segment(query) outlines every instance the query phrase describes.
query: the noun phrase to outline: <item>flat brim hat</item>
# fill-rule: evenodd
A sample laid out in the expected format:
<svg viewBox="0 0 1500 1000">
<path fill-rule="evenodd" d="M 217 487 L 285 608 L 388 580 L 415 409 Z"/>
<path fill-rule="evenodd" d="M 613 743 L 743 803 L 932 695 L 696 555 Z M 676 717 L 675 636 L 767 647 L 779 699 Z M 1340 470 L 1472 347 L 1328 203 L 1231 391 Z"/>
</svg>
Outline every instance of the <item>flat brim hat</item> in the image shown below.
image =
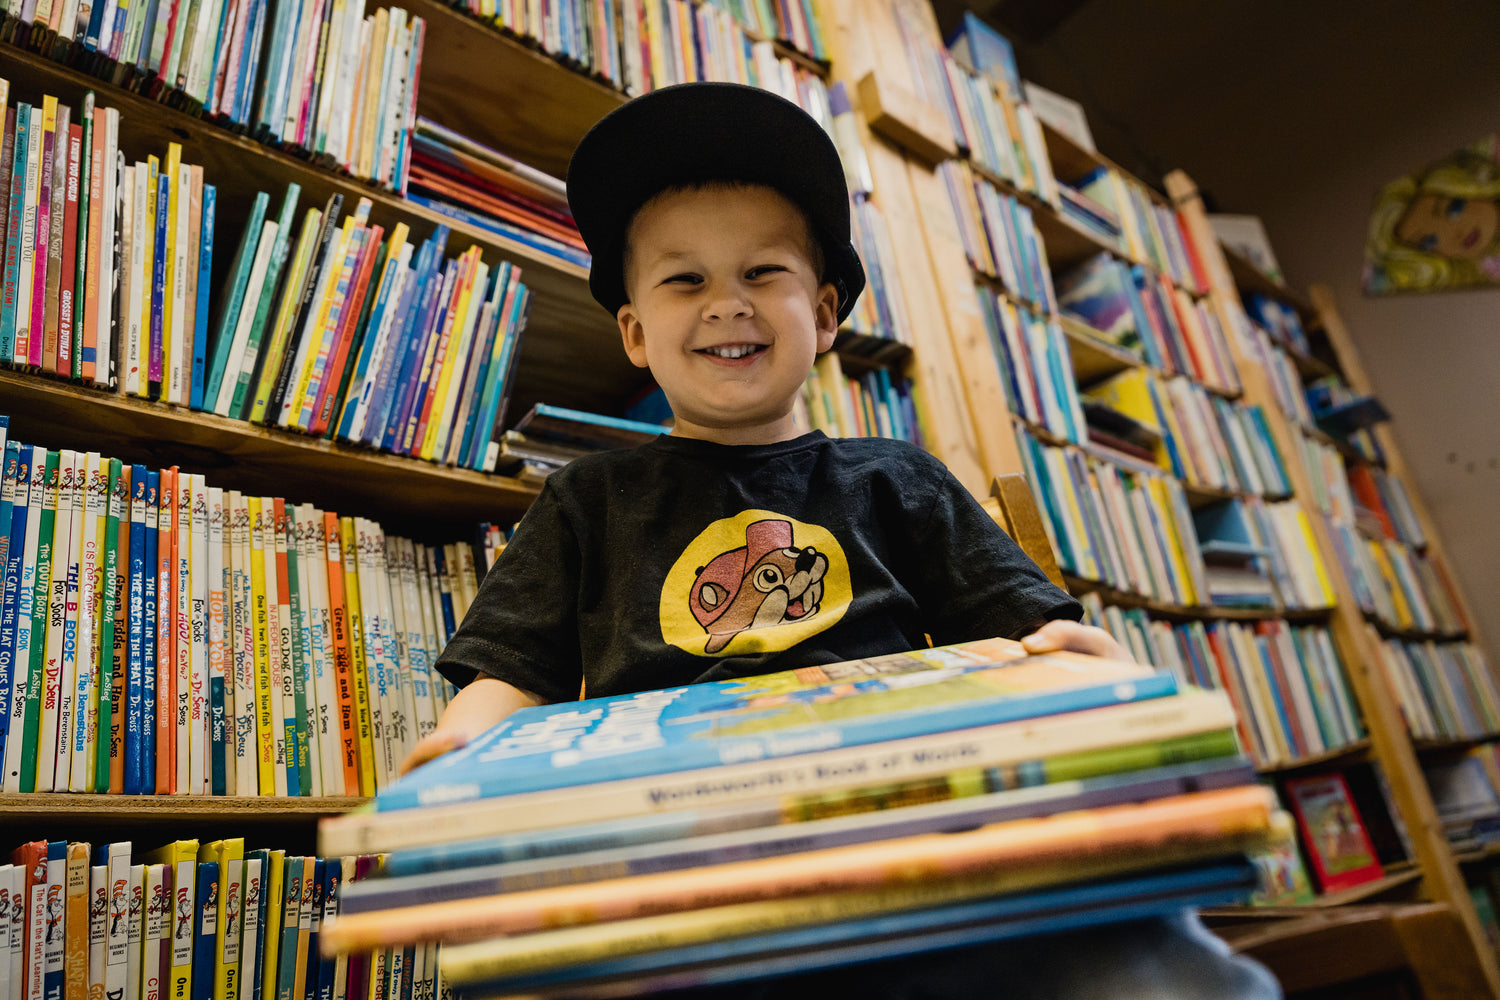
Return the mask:
<svg viewBox="0 0 1500 1000">
<path fill-rule="evenodd" d="M 666 87 L 629 101 L 597 122 L 581 140 L 570 161 L 566 182 L 572 215 L 592 256 L 589 284 L 593 297 L 613 315 L 629 300 L 622 271 L 628 224 L 643 205 L 662 190 L 720 180 L 762 184 L 779 191 L 802 210 L 825 256 L 823 280 L 834 285 L 838 294 L 837 320 L 844 321 L 865 284 L 865 273 L 850 240 L 850 203 L 842 165 L 835 144 L 815 119 L 792 102 L 760 88 L 730 83 L 692 83 Z"/>
</svg>

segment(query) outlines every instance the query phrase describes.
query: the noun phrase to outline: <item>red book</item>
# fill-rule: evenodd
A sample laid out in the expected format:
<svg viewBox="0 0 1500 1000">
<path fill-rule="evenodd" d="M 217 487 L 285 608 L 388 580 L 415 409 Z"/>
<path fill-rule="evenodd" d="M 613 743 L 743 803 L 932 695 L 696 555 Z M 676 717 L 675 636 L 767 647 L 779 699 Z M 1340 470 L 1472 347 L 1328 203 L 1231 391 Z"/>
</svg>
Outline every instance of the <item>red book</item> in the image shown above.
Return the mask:
<svg viewBox="0 0 1500 1000">
<path fill-rule="evenodd" d="M 338 516 L 332 512 L 324 512 L 323 541 L 327 561 L 328 593 L 338 707 L 337 717 L 344 783 L 344 794 L 354 796 L 360 795 L 358 750 L 359 746 L 355 720 L 354 678 L 349 640 L 349 618 L 344 596 L 343 564 Z"/>
<path fill-rule="evenodd" d="M 100 270 L 103 211 L 104 172 L 103 153 L 105 129 L 105 109 L 95 108 L 88 179 L 89 197 L 87 264 L 84 293 L 85 301 L 84 321 L 80 346 L 80 377 L 87 384 L 95 380 L 98 322 L 97 295 L 109 294 L 107 289 L 101 289 L 98 284 Z"/>
<path fill-rule="evenodd" d="M 57 351 L 57 305 L 55 300 L 49 301 L 46 293 L 48 269 L 52 262 L 50 243 L 53 196 L 53 164 L 56 154 L 56 134 L 55 127 L 43 131 L 34 242 L 34 274 L 32 292 L 30 362 L 48 371 L 55 371 Z M 47 322 L 49 312 L 52 322 Z"/>
<path fill-rule="evenodd" d="M 36 841 L 23 844 L 12 851 L 10 861 L 24 871 L 20 899 L 12 901 L 12 907 L 24 915 L 24 920 L 12 922 L 13 934 L 18 927 L 25 927 L 22 956 L 23 968 L 22 997 L 42 992 L 39 983 L 43 974 L 45 918 L 45 900 L 47 885 L 47 841 Z"/>
<path fill-rule="evenodd" d="M 82 142 L 82 127 L 78 124 L 71 124 L 68 129 L 66 190 L 65 194 L 60 286 L 59 295 L 60 312 L 59 316 L 56 372 L 66 377 L 71 375 L 77 254 L 77 224 Z"/>
<path fill-rule="evenodd" d="M 1182 240 L 1194 280 L 1196 291 L 1207 291 L 1209 287 L 1209 279 L 1187 218 L 1181 211 L 1177 215 L 1180 230 L 1182 234 Z"/>
<path fill-rule="evenodd" d="M 1241 687 L 1230 656 L 1224 645 L 1222 630 L 1210 627 L 1207 631 L 1207 638 L 1212 651 L 1212 667 L 1220 688 L 1228 695 L 1235 710 L 1235 724 L 1241 747 L 1252 753 L 1259 744 L 1253 737 L 1249 722 L 1250 701 Z"/>
<path fill-rule="evenodd" d="M 1275 639 L 1281 624 L 1263 621 L 1256 624 L 1255 630 L 1261 641 L 1256 645 L 1263 650 L 1262 659 L 1269 665 L 1271 679 L 1278 691 L 1288 724 L 1286 736 L 1295 757 L 1305 757 L 1312 753 L 1312 745 L 1297 709 L 1297 700 L 1293 694 L 1293 680 L 1290 671 L 1295 670 L 1300 671 L 1300 665 L 1284 663 Z"/>
<path fill-rule="evenodd" d="M 174 642 L 176 634 L 174 626 L 177 576 L 177 466 L 161 470 L 158 497 L 158 544 L 156 729 L 155 793 L 170 794 L 175 790 L 175 765 L 176 707 Z"/>
<path fill-rule="evenodd" d="M 1370 511 L 1380 523 L 1381 530 L 1385 537 L 1393 540 L 1398 538 L 1393 524 L 1370 469 L 1362 464 L 1352 463 L 1347 469 L 1347 477 L 1350 489 L 1359 503 Z"/>
<path fill-rule="evenodd" d="M 1372 844 L 1343 776 L 1338 773 L 1286 780 L 1286 793 L 1321 890 L 1326 893 L 1347 888 L 1380 878 L 1383 874 Z"/>
<path fill-rule="evenodd" d="M 344 313 L 315 401 L 309 432 L 317 437 L 326 432 L 335 405 L 344 367 L 347 363 L 364 306 L 374 262 L 380 254 L 383 229 L 379 226 L 371 226 L 356 267 L 354 283 L 346 302 Z"/>
</svg>

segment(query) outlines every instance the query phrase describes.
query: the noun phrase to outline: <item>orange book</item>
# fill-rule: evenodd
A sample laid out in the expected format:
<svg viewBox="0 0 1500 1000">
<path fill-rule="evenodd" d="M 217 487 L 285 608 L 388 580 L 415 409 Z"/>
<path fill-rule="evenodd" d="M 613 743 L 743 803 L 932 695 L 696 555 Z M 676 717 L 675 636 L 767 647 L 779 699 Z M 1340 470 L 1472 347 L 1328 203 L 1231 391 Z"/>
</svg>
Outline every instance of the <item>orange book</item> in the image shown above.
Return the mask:
<svg viewBox="0 0 1500 1000">
<path fill-rule="evenodd" d="M 70 842 L 67 847 L 65 877 L 64 953 L 64 985 L 63 1000 L 85 1000 L 89 993 L 90 967 L 90 916 L 91 912 L 90 845 L 85 842 Z M 107 887 L 102 881 L 96 888 L 102 902 L 107 892 Z"/>
<path fill-rule="evenodd" d="M 337 718 L 341 762 L 344 778 L 344 795 L 360 795 L 358 740 L 355 716 L 353 683 L 354 679 L 348 630 L 350 625 L 344 594 L 342 549 L 338 515 L 333 512 L 324 512 L 323 541 L 327 563 L 329 617 L 334 656 L 334 677 L 338 701 Z"/>
<path fill-rule="evenodd" d="M 1118 860 L 1120 872 L 1158 866 L 1162 851 L 1201 848 L 1203 857 L 1245 849 L 1270 834 L 1278 805 L 1273 791 L 1258 784 L 1164 798 L 1145 803 L 1075 811 L 1002 823 L 957 833 L 928 834 L 740 862 L 342 916 L 322 925 L 319 944 L 335 953 L 434 942 L 448 943 L 762 900 L 837 892 L 861 892 L 906 885 L 919 886 L 1011 873 L 1033 885 L 1070 879 L 1076 866 L 1105 858 Z"/>
<path fill-rule="evenodd" d="M 1370 469 L 1360 463 L 1351 463 L 1347 469 L 1347 476 L 1349 487 L 1360 504 L 1370 510 L 1379 522 L 1383 535 L 1389 539 L 1398 539 L 1398 535 Z"/>
<path fill-rule="evenodd" d="M 156 733 L 155 793 L 170 794 L 175 790 L 176 737 L 175 646 L 176 634 L 174 612 L 177 605 L 177 546 L 178 532 L 177 477 L 178 467 L 174 466 L 160 472 L 158 515 L 158 541 Z"/>
</svg>

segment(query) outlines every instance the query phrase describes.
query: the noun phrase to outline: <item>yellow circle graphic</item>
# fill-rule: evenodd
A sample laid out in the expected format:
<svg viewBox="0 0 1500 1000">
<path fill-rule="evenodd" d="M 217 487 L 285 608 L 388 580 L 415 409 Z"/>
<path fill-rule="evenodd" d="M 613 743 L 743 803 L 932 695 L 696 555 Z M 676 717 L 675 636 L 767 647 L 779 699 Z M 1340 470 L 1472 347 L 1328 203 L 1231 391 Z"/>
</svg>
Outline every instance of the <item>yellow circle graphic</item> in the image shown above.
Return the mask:
<svg viewBox="0 0 1500 1000">
<path fill-rule="evenodd" d="M 839 622 L 853 598 L 849 570 L 842 548 L 829 531 L 766 510 L 748 510 L 710 524 L 683 552 L 668 574 L 661 593 L 660 620 L 664 642 L 700 656 L 727 656 L 783 651 Z"/>
</svg>

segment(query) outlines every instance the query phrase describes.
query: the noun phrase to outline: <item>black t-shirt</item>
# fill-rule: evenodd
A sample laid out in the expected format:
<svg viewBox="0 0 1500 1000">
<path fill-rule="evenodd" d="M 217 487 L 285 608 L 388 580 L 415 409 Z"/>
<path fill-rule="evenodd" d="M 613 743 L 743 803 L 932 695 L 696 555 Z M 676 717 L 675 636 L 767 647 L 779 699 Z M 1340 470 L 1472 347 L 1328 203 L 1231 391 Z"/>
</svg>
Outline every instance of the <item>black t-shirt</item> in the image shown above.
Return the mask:
<svg viewBox="0 0 1500 1000">
<path fill-rule="evenodd" d="M 923 647 L 994 636 L 1019 637 L 1056 618 L 1080 619 L 1080 604 L 1050 582 L 936 458 L 913 446 L 885 439 L 830 439 L 815 431 L 790 441 L 761 446 L 732 446 L 665 436 L 640 448 L 581 458 L 550 476 L 436 664 L 445 677 L 462 686 L 479 674 L 494 676 L 550 701 L 574 700 L 585 677 L 589 698 L 783 670 Z"/>
</svg>

